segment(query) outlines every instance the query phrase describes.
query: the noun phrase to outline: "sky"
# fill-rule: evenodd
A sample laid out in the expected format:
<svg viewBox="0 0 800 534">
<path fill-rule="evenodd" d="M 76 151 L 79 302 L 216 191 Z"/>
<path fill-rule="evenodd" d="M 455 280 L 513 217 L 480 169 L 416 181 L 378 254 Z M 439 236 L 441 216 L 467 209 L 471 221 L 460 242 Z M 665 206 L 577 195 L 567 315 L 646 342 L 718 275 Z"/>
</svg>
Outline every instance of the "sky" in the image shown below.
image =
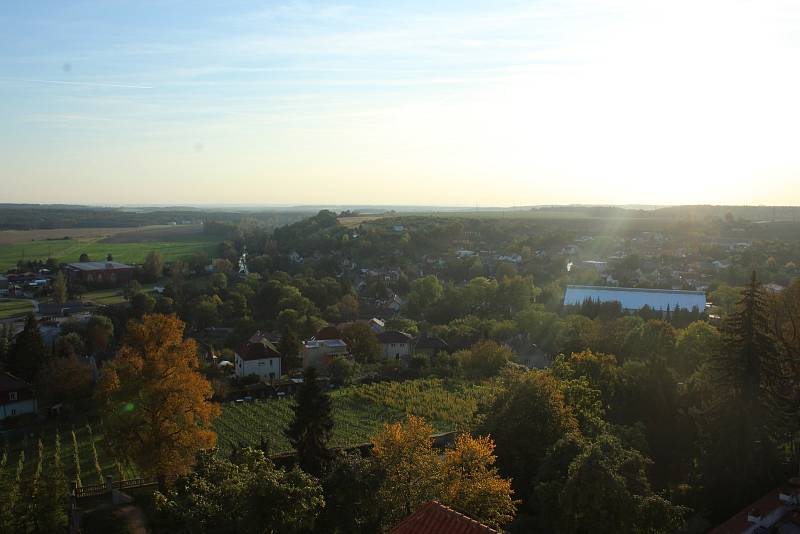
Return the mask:
<svg viewBox="0 0 800 534">
<path fill-rule="evenodd" d="M 107 204 L 188 204 L 513 206 L 551 204 L 800 204 L 800 1 L 529 0 L 524 2 L 411 0 L 351 2 L 193 0 L 13 1 L 4 2 L 0 17 L 0 202 Z"/>
</svg>

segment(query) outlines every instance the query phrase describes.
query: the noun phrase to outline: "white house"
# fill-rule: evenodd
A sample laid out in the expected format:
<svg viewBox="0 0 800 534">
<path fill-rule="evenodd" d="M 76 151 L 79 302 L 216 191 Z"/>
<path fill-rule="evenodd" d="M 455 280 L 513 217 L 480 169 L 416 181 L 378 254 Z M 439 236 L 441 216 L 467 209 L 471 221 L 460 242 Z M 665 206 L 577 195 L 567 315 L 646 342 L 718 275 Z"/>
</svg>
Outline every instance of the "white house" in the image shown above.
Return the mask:
<svg viewBox="0 0 800 534">
<path fill-rule="evenodd" d="M 38 407 L 37 400 L 33 392 L 31 385 L 20 379 L 8 373 L 1 372 L 0 375 L 0 420 L 25 414 L 36 414 Z"/>
<path fill-rule="evenodd" d="M 265 380 L 279 379 L 282 373 L 281 366 L 281 355 L 277 349 L 262 333 L 258 332 L 246 342 L 240 345 L 235 352 L 235 374 L 239 377 L 251 375 L 256 375 Z"/>
<path fill-rule="evenodd" d="M 413 354 L 413 338 L 409 335 L 403 332 L 389 330 L 376 334 L 382 348 L 382 359 L 408 362 Z"/>
<path fill-rule="evenodd" d="M 335 357 L 345 356 L 349 356 L 349 350 L 346 343 L 340 339 L 321 339 L 319 340 L 314 339 L 304 342 L 303 361 L 304 367 L 312 366 L 317 369 L 327 369 Z"/>
</svg>

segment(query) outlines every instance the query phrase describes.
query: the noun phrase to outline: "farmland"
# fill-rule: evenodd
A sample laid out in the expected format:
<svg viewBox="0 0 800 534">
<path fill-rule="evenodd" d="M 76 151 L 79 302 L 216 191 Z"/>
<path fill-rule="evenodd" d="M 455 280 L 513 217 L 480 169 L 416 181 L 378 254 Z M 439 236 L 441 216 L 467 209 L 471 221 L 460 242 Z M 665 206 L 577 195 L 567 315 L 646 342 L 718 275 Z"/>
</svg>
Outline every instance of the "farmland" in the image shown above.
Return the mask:
<svg viewBox="0 0 800 534">
<path fill-rule="evenodd" d="M 423 379 L 403 382 L 382 383 L 350 387 L 332 392 L 334 431 L 331 447 L 341 447 L 367 442 L 372 435 L 381 430 L 384 422 L 393 422 L 403 419 L 408 413 L 424 417 L 431 422 L 437 432 L 467 429 L 473 427 L 475 416 L 481 406 L 493 399 L 496 386 L 448 382 L 437 379 Z M 116 479 L 118 475 L 117 459 L 104 445 L 99 422 L 95 419 L 91 428 L 83 418 L 74 428 L 77 451 L 77 462 L 71 434 L 73 427 L 65 424 L 57 426 L 53 421 L 26 433 L 28 437 L 6 438 L 7 465 L 16 465 L 20 452 L 25 451 L 25 473 L 32 473 L 37 453 L 38 439 L 41 438 L 46 455 L 52 455 L 57 429 L 60 435 L 63 461 L 68 478 L 72 480 L 78 472 L 84 484 L 93 484 L 102 479 L 100 475 L 112 474 Z M 288 399 L 271 399 L 238 403 L 230 402 L 223 405 L 222 415 L 215 421 L 214 427 L 218 434 L 218 446 L 221 453 L 226 455 L 238 445 L 258 445 L 262 437 L 268 440 L 272 454 L 291 451 L 291 447 L 283 432 L 291 420 L 293 401 Z M 134 476 L 132 468 L 124 467 L 125 476 Z"/>
<path fill-rule="evenodd" d="M 33 310 L 33 306 L 30 300 L 24 299 L 0 299 L 0 319 L 4 319 L 21 316 L 25 315 Z"/>
<path fill-rule="evenodd" d="M 82 253 L 86 253 L 93 259 L 104 259 L 108 254 L 112 254 L 115 260 L 124 263 L 141 263 L 149 251 L 158 250 L 168 262 L 185 258 L 197 252 L 213 253 L 216 249 L 219 240 L 202 232 L 199 226 L 178 226 L 174 227 L 150 227 L 139 229 L 123 229 L 111 235 L 99 231 L 92 237 L 80 232 L 74 237 L 75 229 L 65 229 L 59 238 L 37 238 L 44 231 L 15 232 L 15 239 L 6 237 L 4 241 L 0 240 L 0 271 L 15 267 L 20 259 L 34 259 L 45 260 L 51 256 L 62 262 L 77 261 Z M 22 240 L 19 235 L 30 233 L 32 240 Z"/>
<path fill-rule="evenodd" d="M 456 382 L 446 383 L 437 379 L 428 379 L 403 382 L 382 383 L 352 387 L 332 392 L 334 427 L 332 447 L 340 447 L 367 442 L 371 436 L 380 431 L 384 422 L 394 422 L 402 419 L 408 414 L 419 415 L 432 423 L 436 431 L 441 432 L 471 428 L 479 407 L 493 398 L 494 390 L 491 385 L 469 385 Z M 293 416 L 291 400 L 277 399 L 273 400 L 238 403 L 232 402 L 224 405 L 222 416 L 214 423 L 219 437 L 218 447 L 223 451 L 228 451 L 239 444 L 258 445 L 262 436 L 269 441 L 271 452 L 278 453 L 292 450 L 283 433 Z"/>
</svg>

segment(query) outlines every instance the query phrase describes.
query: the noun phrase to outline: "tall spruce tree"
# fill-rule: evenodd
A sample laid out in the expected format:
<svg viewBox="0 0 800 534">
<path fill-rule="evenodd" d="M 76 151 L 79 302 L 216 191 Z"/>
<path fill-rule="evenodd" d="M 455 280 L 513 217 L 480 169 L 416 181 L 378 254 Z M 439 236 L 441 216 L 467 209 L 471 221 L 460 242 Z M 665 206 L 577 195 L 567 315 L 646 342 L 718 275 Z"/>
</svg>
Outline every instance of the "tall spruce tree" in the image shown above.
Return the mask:
<svg viewBox="0 0 800 534">
<path fill-rule="evenodd" d="M 714 359 L 720 385 L 727 387 L 737 403 L 754 415 L 763 416 L 773 407 L 777 392 L 775 387 L 780 375 L 779 355 L 777 345 L 770 328 L 770 313 L 766 295 L 753 271 L 750 283 L 743 293 L 735 312 L 730 314 L 723 325 L 723 346 L 721 351 Z"/>
<path fill-rule="evenodd" d="M 715 517 L 724 517 L 779 483 L 785 474 L 780 467 L 778 442 L 781 432 L 778 417 L 778 387 L 781 373 L 778 349 L 770 328 L 767 298 L 754 272 L 749 285 L 744 291 L 735 311 L 728 316 L 722 328 L 723 337 L 721 350 L 711 361 L 715 395 L 711 405 L 705 407 L 699 421 L 701 441 L 703 482 L 706 492 L 706 502 Z"/>
<path fill-rule="evenodd" d="M 304 372 L 304 381 L 295 398 L 294 418 L 286 432 L 287 437 L 297 452 L 298 463 L 303 470 L 318 477 L 323 474 L 326 464 L 332 457 L 327 445 L 332 435 L 333 423 L 331 412 L 331 401 L 328 395 L 324 393 L 317 382 L 316 370 L 312 367 L 307 367 Z"/>
<path fill-rule="evenodd" d="M 34 314 L 29 314 L 23 329 L 16 337 L 11 348 L 8 359 L 8 370 L 12 373 L 28 381 L 32 381 L 36 375 L 41 364 L 45 358 L 45 349 L 39 328 L 38 322 Z"/>
</svg>

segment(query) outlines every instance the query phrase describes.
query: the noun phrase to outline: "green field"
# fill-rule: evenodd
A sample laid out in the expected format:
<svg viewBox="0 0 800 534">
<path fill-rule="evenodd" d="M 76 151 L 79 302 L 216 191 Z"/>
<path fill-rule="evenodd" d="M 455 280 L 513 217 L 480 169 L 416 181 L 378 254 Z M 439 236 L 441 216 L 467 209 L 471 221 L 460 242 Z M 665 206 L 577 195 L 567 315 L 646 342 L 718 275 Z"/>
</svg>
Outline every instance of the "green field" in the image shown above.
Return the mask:
<svg viewBox="0 0 800 534">
<path fill-rule="evenodd" d="M 92 260 L 103 261 L 109 253 L 113 255 L 115 261 L 126 263 L 141 263 L 149 251 L 158 250 L 167 262 L 188 257 L 197 252 L 215 253 L 219 241 L 216 237 L 201 234 L 168 237 L 161 241 L 131 242 L 126 243 L 108 242 L 103 237 L 53 240 L 41 240 L 0 245 L 0 272 L 15 267 L 20 259 L 36 259 L 45 260 L 51 256 L 62 262 L 77 262 L 82 253 L 87 253 Z"/>
<path fill-rule="evenodd" d="M 122 289 L 104 289 L 87 292 L 81 295 L 81 300 L 86 301 L 90 301 L 97 305 L 113 305 L 127 302 Z M 141 289 L 144 293 L 152 292 L 154 287 L 153 283 L 148 285 L 143 285 Z"/>
<path fill-rule="evenodd" d="M 345 388 L 331 393 L 335 426 L 331 445 L 335 447 L 354 445 L 369 441 L 370 437 L 382 429 L 383 423 L 400 421 L 409 413 L 423 417 L 431 423 L 437 432 L 469 429 L 474 426 L 474 417 L 480 406 L 492 400 L 496 390 L 493 384 L 482 385 L 448 382 L 436 379 L 422 379 L 403 382 L 382 383 Z M 269 440 L 272 454 L 291 451 L 291 447 L 283 434 L 292 417 L 292 399 L 271 399 L 266 401 L 257 400 L 241 403 L 229 402 L 222 405 L 222 415 L 213 423 L 218 435 L 218 446 L 222 454 L 227 454 L 239 444 L 258 445 L 262 436 Z M 51 421 L 27 432 L 28 438 L 7 439 L 0 454 L 7 452 L 7 466 L 16 466 L 21 451 L 25 451 L 25 473 L 29 475 L 35 470 L 38 442 L 41 437 L 46 455 L 52 456 L 56 431 L 60 432 L 63 462 L 68 478 L 74 480 L 76 472 L 70 426 Z M 84 485 L 97 483 L 102 478 L 95 465 L 92 444 L 94 439 L 100 470 L 103 476 L 110 474 L 117 478 L 117 463 L 114 454 L 105 447 L 99 422 L 95 420 L 92 435 L 84 422 L 75 425 L 80 475 Z M 135 475 L 131 468 L 124 468 L 126 478 Z"/>
<path fill-rule="evenodd" d="M 30 300 L 26 299 L 0 299 L 0 319 L 4 319 L 26 315 L 33 310 L 33 306 Z"/>
</svg>

